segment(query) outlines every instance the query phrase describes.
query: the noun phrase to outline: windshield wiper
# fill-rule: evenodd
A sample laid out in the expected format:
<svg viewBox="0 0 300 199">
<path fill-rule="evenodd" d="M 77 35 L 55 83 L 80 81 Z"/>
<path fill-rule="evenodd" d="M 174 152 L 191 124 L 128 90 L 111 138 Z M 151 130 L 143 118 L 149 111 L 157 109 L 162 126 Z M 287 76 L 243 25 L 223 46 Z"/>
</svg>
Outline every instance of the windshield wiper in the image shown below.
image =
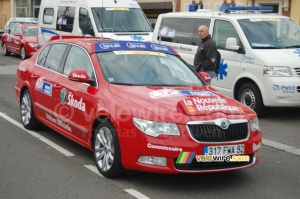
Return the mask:
<svg viewBox="0 0 300 199">
<path fill-rule="evenodd" d="M 273 47 L 267 46 L 269 47 L 262 47 L 264 46 L 260 47 L 256 46 L 251 48 L 256 49 L 281 49 L 284 47 Z"/>
<path fill-rule="evenodd" d="M 288 46 L 284 48 L 300 48 L 300 45 L 294 45 L 292 46 Z"/>
<path fill-rule="evenodd" d="M 125 83 L 109 82 L 112 84 L 118 85 L 122 85 L 135 86 L 139 86 L 139 84 Z"/>
</svg>

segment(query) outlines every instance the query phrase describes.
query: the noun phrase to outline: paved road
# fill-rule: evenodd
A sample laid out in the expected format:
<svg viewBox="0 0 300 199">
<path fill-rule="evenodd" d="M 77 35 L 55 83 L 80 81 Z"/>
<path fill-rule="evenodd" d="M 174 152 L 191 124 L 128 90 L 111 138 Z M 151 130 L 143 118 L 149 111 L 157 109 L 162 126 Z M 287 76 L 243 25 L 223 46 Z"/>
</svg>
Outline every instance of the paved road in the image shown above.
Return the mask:
<svg viewBox="0 0 300 199">
<path fill-rule="evenodd" d="M 113 198 L 138 198 L 143 199 L 150 198 L 154 199 L 209 198 L 292 198 L 300 198 L 300 191 L 299 187 L 300 177 L 299 167 L 300 163 L 300 156 L 275 148 L 263 145 L 260 154 L 262 158 L 261 162 L 253 168 L 232 172 L 196 175 L 162 175 L 142 173 L 134 173 L 120 179 L 111 180 L 101 177 L 95 168 L 91 152 L 46 127 L 34 132 L 25 130 L 20 123 L 19 108 L 16 102 L 14 92 L 15 70 L 21 59 L 16 56 L 4 57 L 1 53 L 0 58 L 0 153 L 0 199 L 21 198 L 73 198 L 102 198 L 106 199 Z M 286 146 L 293 147 L 294 151 L 299 150 L 300 109 L 283 109 L 271 111 L 266 117 L 260 119 L 260 124 L 266 143 L 276 144 L 273 147 Z M 275 143 L 269 141 L 277 141 Z"/>
</svg>

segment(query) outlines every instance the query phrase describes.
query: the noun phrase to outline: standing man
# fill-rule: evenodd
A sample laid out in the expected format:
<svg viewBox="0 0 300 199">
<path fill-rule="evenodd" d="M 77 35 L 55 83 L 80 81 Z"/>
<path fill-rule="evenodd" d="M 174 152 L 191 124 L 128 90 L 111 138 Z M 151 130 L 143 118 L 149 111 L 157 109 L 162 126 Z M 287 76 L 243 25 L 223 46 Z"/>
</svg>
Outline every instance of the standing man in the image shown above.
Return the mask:
<svg viewBox="0 0 300 199">
<path fill-rule="evenodd" d="M 204 71 L 209 73 L 211 78 L 213 78 L 215 74 L 215 69 L 217 62 L 217 47 L 215 43 L 211 38 L 211 36 L 209 33 L 208 27 L 205 25 L 201 25 L 198 29 L 198 35 L 201 40 L 201 43 L 198 48 L 194 58 L 194 67 L 197 72 Z M 210 84 L 210 80 L 208 83 Z"/>
</svg>

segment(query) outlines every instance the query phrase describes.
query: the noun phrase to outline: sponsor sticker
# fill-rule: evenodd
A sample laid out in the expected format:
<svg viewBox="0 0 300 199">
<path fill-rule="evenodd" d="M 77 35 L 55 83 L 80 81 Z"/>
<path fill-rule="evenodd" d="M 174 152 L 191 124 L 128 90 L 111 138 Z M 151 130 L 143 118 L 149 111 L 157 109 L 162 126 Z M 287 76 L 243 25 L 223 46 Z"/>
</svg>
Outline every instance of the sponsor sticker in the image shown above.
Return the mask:
<svg viewBox="0 0 300 199">
<path fill-rule="evenodd" d="M 35 87 L 35 89 L 49 96 L 52 96 L 52 91 L 53 85 L 51 83 L 44 81 L 44 77 L 40 77 L 36 82 Z"/>
<path fill-rule="evenodd" d="M 274 91 L 283 93 L 288 94 L 294 94 L 298 91 L 297 90 L 296 86 L 292 85 L 285 85 L 273 84 L 273 89 Z"/>
</svg>

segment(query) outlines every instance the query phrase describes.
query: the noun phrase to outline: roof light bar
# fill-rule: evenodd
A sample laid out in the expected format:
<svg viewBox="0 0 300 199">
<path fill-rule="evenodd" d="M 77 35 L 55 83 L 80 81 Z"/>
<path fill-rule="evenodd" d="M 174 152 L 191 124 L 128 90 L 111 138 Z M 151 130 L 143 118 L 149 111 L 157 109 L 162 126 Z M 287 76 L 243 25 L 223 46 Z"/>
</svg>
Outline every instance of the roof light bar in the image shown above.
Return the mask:
<svg viewBox="0 0 300 199">
<path fill-rule="evenodd" d="M 235 6 L 237 7 L 233 6 L 221 6 L 220 9 L 220 11 L 228 12 L 235 11 L 273 11 L 273 7 L 269 6 Z"/>
</svg>

